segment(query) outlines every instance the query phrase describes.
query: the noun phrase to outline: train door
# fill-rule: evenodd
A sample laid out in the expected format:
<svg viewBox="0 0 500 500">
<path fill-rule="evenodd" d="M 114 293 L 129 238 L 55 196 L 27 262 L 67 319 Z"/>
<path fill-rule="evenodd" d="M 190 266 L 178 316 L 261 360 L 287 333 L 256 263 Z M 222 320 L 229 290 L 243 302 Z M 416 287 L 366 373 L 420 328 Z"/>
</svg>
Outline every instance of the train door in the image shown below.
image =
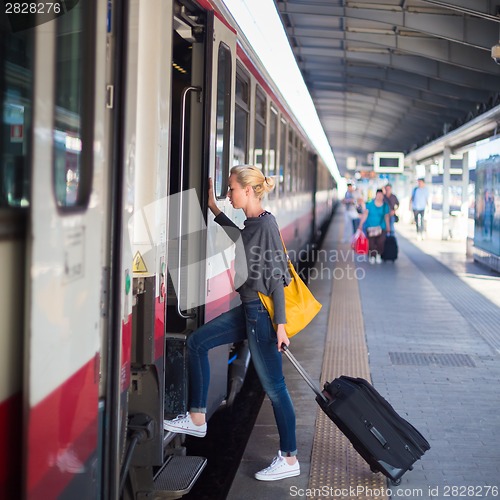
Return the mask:
<svg viewBox="0 0 500 500">
<path fill-rule="evenodd" d="M 130 299 L 122 302 L 122 358 L 126 358 L 126 346 L 130 346 L 129 363 L 121 362 L 122 372 L 131 376 L 121 388 L 120 402 L 125 402 L 124 389 L 128 397 L 128 427 L 125 458 L 120 477 L 124 479 L 123 498 L 136 498 L 137 492 L 180 496 L 190 488 L 185 486 L 186 474 L 178 472 L 187 467 L 195 480 L 206 462 L 200 457 L 187 457 L 188 467 L 182 463 L 182 452 L 171 450 L 183 444 L 170 433 L 163 434 L 162 424 L 163 412 L 167 418 L 186 411 L 188 383 L 186 341 L 190 332 L 204 322 L 206 283 L 206 215 L 202 207 L 206 206 L 207 178 L 216 149 L 213 113 L 217 111 L 217 98 L 212 97 L 212 74 L 217 71 L 218 59 L 213 67 L 214 14 L 194 6 L 192 2 L 129 1 L 123 77 L 126 83 L 122 153 L 124 177 L 124 207 L 131 201 L 123 213 L 122 274 L 127 276 L 127 261 L 132 265 L 133 284 Z M 211 400 L 211 413 L 226 395 L 228 351 L 227 346 L 212 355 L 212 383 L 217 389 Z M 234 68 L 234 64 L 225 67 L 226 91 L 230 96 L 234 80 L 227 68 Z M 231 101 L 225 97 L 224 114 L 227 128 L 231 122 Z M 228 128 L 224 137 L 228 140 L 224 150 L 228 161 L 230 132 Z M 163 303 L 163 278 L 167 287 L 166 302 Z M 169 494 L 164 490 L 166 482 L 172 490 Z M 162 468 L 162 450 L 167 458 Z M 157 379 L 163 368 L 165 372 L 162 380 Z M 138 442 L 132 442 L 137 430 Z M 233 49 L 235 36 L 231 32 Z M 175 487 L 179 480 L 184 486 Z M 126 221 L 127 212 L 133 215 Z M 123 467 L 128 467 L 125 477 Z"/>
<path fill-rule="evenodd" d="M 166 384 L 165 413 L 168 418 L 187 411 L 187 396 L 188 386 L 185 345 L 188 335 L 209 318 L 211 307 L 210 283 L 213 271 L 213 244 L 210 240 L 211 236 L 206 227 L 214 224 L 205 212 L 209 175 L 214 178 L 220 199 L 225 199 L 231 152 L 231 136 L 234 112 L 234 101 L 236 34 L 212 11 L 189 11 L 179 4 L 174 10 L 172 94 L 172 121 L 168 263 L 169 277 L 166 330 Z M 227 394 L 228 346 L 223 346 L 210 352 L 211 380 L 207 410 L 209 417 L 217 408 Z M 229 292 L 219 303 L 220 312 L 229 309 Z M 227 266 L 221 272 L 229 271 Z"/>
<path fill-rule="evenodd" d="M 208 168 L 209 175 L 213 180 L 214 192 L 222 210 L 229 210 L 226 201 L 227 195 L 229 171 L 232 166 L 234 129 L 236 70 L 236 31 L 214 12 L 207 23 L 210 35 L 209 55 L 211 66 L 208 87 L 206 93 L 210 93 L 210 107 L 209 124 L 210 134 L 207 138 Z M 234 293 L 232 262 L 234 262 L 234 246 L 224 232 L 213 220 L 213 216 L 210 212 L 207 219 L 206 264 L 205 287 L 204 289 L 205 320 L 210 320 L 231 307 L 231 299 Z M 207 412 L 209 415 L 216 410 L 220 403 L 230 392 L 231 380 L 226 380 L 231 371 L 228 367 L 228 349 L 232 346 L 222 346 L 212 353 L 211 366 L 213 366 L 211 375 L 217 383 L 211 383 L 209 388 Z M 239 373 L 235 378 L 242 381 L 245 377 Z"/>
<path fill-rule="evenodd" d="M 104 256 L 110 271 L 110 317 L 107 337 L 101 349 L 106 353 L 103 372 L 108 380 L 102 382 L 100 392 L 106 432 L 103 438 L 103 498 L 136 498 L 137 491 L 153 491 L 153 469 L 163 466 L 163 422 L 165 303 L 164 282 L 166 257 L 167 189 L 169 181 L 168 158 L 169 141 L 172 4 L 161 0 L 130 0 L 125 2 L 112 2 L 108 38 L 109 55 L 107 72 L 109 120 L 106 130 L 113 147 L 110 163 L 115 172 L 110 184 L 109 212 L 113 215 L 105 232 L 110 241 Z"/>
<path fill-rule="evenodd" d="M 103 119 L 104 109 L 104 76 L 107 1 L 81 2 L 60 16 L 35 28 L 33 111 L 33 136 L 30 199 L 28 203 L 24 351 L 24 434 L 23 493 L 18 492 L 17 498 L 98 498 L 98 401 L 102 266 L 101 249 L 103 210 L 101 199 L 104 168 Z"/>
</svg>

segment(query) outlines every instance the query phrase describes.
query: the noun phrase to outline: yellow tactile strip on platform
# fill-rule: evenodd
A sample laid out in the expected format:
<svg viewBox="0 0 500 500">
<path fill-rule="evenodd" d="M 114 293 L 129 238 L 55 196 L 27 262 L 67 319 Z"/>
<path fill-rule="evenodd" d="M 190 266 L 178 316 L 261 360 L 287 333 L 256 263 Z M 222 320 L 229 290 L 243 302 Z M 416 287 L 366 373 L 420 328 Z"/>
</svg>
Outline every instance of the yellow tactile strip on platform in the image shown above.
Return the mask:
<svg viewBox="0 0 500 500">
<path fill-rule="evenodd" d="M 364 500 L 362 499 L 378 500 L 387 499 L 387 480 L 381 473 L 371 473 L 369 466 L 354 449 L 348 440 L 328 417 L 322 411 L 318 410 L 312 453 L 308 498 L 332 498 Z M 371 381 L 358 283 L 352 272 L 347 272 L 347 265 L 351 267 L 356 264 L 355 259 L 346 258 L 335 264 L 345 272 L 336 271 L 332 286 L 332 299 L 330 308 L 321 379 L 321 384 L 342 375 L 357 376 Z M 343 255 L 348 256 L 348 245 L 339 245 Z"/>
</svg>

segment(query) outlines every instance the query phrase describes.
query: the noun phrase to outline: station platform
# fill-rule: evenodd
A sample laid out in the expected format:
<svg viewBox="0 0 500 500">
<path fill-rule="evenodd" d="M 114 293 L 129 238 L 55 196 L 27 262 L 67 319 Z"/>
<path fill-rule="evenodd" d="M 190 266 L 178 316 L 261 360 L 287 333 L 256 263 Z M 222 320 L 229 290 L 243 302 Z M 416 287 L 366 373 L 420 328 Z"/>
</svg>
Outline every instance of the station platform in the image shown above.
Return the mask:
<svg viewBox="0 0 500 500">
<path fill-rule="evenodd" d="M 287 359 L 283 359 L 286 380 L 296 409 L 300 476 L 273 482 L 260 482 L 253 477 L 255 472 L 268 466 L 277 452 L 279 441 L 270 402 L 265 399 L 228 496 L 229 500 L 300 498 L 384 499 L 395 498 L 443 499 L 465 497 L 500 498 L 500 276 L 466 258 L 465 241 L 443 241 L 431 238 L 417 242 L 415 225 L 396 224 L 399 252 L 398 261 L 371 265 L 361 256 L 354 255 L 347 244 L 340 243 L 343 229 L 343 214 L 338 210 L 324 240 L 318 260 L 310 273 L 310 288 L 324 307 L 307 328 L 291 340 L 290 350 L 320 385 L 340 375 L 360 376 L 369 380 L 400 414 L 416 427 L 429 441 L 431 448 L 403 477 L 400 485 L 394 486 L 381 474 L 375 474 L 317 405 L 312 392 Z"/>
</svg>

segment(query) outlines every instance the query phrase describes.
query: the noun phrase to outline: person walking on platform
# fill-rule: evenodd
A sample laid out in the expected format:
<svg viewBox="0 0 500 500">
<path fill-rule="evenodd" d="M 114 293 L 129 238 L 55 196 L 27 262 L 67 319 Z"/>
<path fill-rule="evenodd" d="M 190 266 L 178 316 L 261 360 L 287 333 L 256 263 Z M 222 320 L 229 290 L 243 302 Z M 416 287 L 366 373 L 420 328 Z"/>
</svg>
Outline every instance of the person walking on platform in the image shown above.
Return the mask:
<svg viewBox="0 0 500 500">
<path fill-rule="evenodd" d="M 389 215 L 390 217 L 390 230 L 393 234 L 395 231 L 394 223 L 399 220 L 398 216 L 396 215 L 396 211 L 399 207 L 399 201 L 396 195 L 392 191 L 392 185 L 388 183 L 385 187 L 384 201 L 387 203 L 390 209 Z"/>
<path fill-rule="evenodd" d="M 359 214 L 356 208 L 358 202 L 359 194 L 352 183 L 347 183 L 347 191 L 342 203 L 344 206 L 344 230 L 342 242 L 345 243 L 350 241 L 357 227 L 359 220 Z"/>
<path fill-rule="evenodd" d="M 484 195 L 483 223 L 483 232 L 486 239 L 489 233 L 489 240 L 492 241 L 493 231 L 493 225 L 494 217 L 496 209 L 495 204 L 494 195 L 492 190 L 485 190 Z"/>
<path fill-rule="evenodd" d="M 369 242 L 369 260 L 370 264 L 379 263 L 383 262 L 381 256 L 384 250 L 384 246 L 386 237 L 386 233 L 390 233 L 390 220 L 389 216 L 390 210 L 388 205 L 384 200 L 384 194 L 382 189 L 377 189 L 375 198 L 366 204 L 366 208 L 361 217 L 359 227 L 360 231 L 365 227 Z"/>
<path fill-rule="evenodd" d="M 272 404 L 279 435 L 280 449 L 270 466 L 256 473 L 255 478 L 267 482 L 300 475 L 300 467 L 297 459 L 295 411 L 283 376 L 281 346 L 290 344 L 285 329 L 286 318 L 284 294 L 284 286 L 291 282 L 279 230 L 275 217 L 263 209 L 261 203 L 263 196 L 274 188 L 274 179 L 267 177 L 256 166 L 237 166 L 230 170 L 228 198 L 233 207 L 243 209 L 246 217 L 243 231 L 236 225 L 217 207 L 211 178 L 209 182 L 208 207 L 215 216 L 215 220 L 236 244 L 235 280 L 242 304 L 224 313 L 202 326 L 188 337 L 190 381 L 189 412 L 172 420 L 164 420 L 164 429 L 172 432 L 204 437 L 207 429 L 206 418 L 206 409 L 210 372 L 208 351 L 216 346 L 248 340 L 252 360 L 261 383 Z M 272 319 L 259 299 L 258 291 L 273 298 L 275 311 Z M 277 325 L 276 331 L 272 323 Z"/>
<path fill-rule="evenodd" d="M 424 221 L 425 211 L 428 206 L 429 200 L 429 192 L 426 186 L 423 177 L 417 180 L 418 184 L 415 188 L 414 186 L 410 201 L 410 208 L 413 212 L 416 225 L 417 235 L 419 239 L 424 239 Z"/>
</svg>

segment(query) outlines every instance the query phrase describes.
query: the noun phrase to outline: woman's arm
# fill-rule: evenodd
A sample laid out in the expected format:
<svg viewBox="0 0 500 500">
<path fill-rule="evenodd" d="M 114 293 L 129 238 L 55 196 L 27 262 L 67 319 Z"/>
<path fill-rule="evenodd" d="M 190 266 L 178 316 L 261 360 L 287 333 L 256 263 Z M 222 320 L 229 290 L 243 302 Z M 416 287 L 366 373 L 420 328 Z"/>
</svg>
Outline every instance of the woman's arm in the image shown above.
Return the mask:
<svg viewBox="0 0 500 500">
<path fill-rule="evenodd" d="M 209 178 L 208 199 L 208 207 L 216 217 L 221 213 L 221 211 L 218 207 L 216 203 L 216 201 L 213 189 L 213 183 L 212 178 Z"/>
<path fill-rule="evenodd" d="M 283 343 L 288 346 L 290 342 L 287 335 L 285 330 L 286 316 L 285 304 L 284 291 L 284 285 L 282 281 L 276 285 L 276 287 L 272 293 L 272 295 L 274 306 L 274 312 L 273 323 L 277 324 L 276 334 L 277 336 L 277 343 L 278 351 L 282 352 L 281 351 L 281 346 Z"/>
<path fill-rule="evenodd" d="M 221 226 L 224 230 L 227 235 L 232 241 L 236 243 L 241 236 L 241 229 L 218 208 L 216 202 L 213 190 L 213 185 L 212 180 L 213 179 L 209 178 L 208 201 L 208 206 L 209 208 L 215 216 L 215 222 Z"/>
<path fill-rule="evenodd" d="M 361 230 L 362 230 L 363 225 L 367 218 L 368 217 L 369 211 L 366 207 L 365 209 L 361 215 L 359 224 L 358 229 Z"/>
<path fill-rule="evenodd" d="M 278 324 L 277 327 L 277 347 L 279 352 L 283 351 L 281 347 L 283 343 L 284 344 L 289 347 L 290 341 L 290 340 L 287 335 L 285 329 L 285 325 L 283 324 Z"/>
</svg>

